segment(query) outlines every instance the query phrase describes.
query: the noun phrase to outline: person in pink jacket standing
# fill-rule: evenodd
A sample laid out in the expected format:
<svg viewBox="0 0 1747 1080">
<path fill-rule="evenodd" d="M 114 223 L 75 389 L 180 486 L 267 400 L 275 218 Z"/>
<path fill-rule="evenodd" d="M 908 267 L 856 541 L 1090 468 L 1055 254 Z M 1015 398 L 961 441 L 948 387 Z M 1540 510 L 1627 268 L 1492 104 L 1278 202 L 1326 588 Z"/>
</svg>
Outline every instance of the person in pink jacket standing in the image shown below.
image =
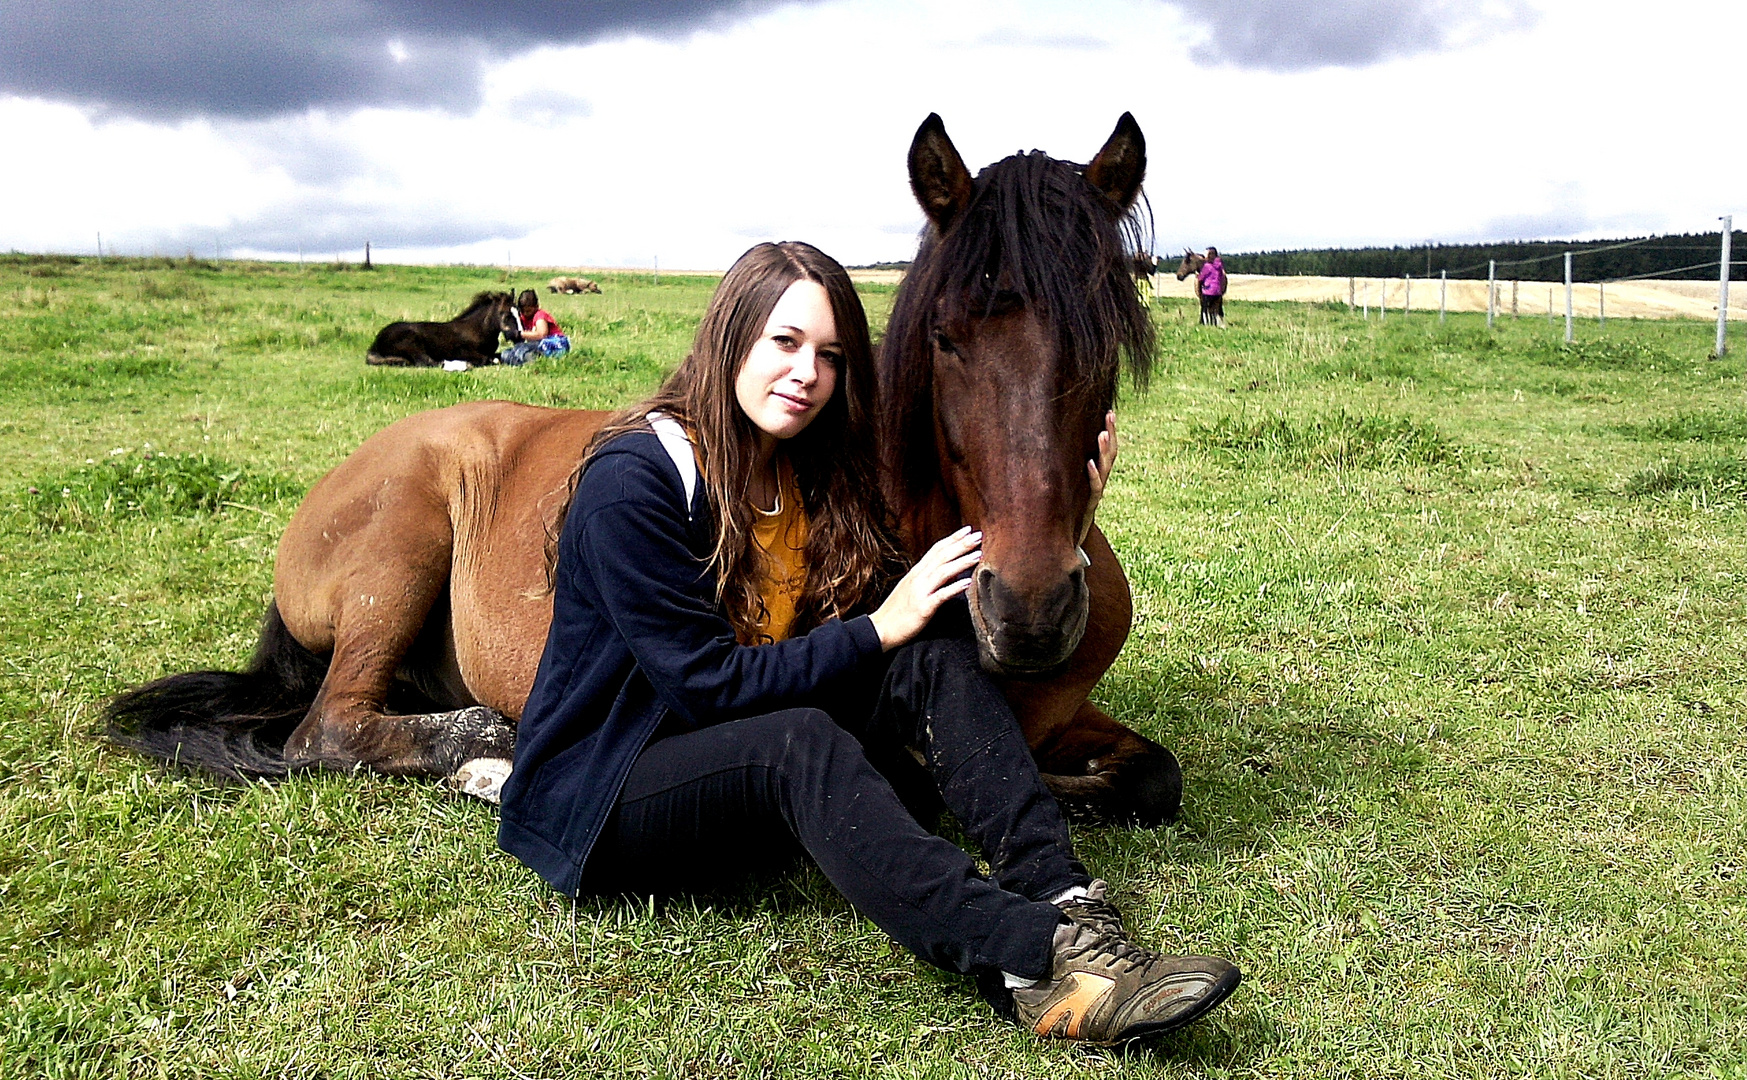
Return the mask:
<svg viewBox="0 0 1747 1080">
<path fill-rule="evenodd" d="M 1200 300 L 1201 316 L 1200 321 L 1202 325 L 1224 326 L 1223 299 L 1227 286 L 1227 276 L 1216 248 L 1209 245 L 1206 252 L 1205 260 L 1196 272 L 1197 294 Z"/>
</svg>

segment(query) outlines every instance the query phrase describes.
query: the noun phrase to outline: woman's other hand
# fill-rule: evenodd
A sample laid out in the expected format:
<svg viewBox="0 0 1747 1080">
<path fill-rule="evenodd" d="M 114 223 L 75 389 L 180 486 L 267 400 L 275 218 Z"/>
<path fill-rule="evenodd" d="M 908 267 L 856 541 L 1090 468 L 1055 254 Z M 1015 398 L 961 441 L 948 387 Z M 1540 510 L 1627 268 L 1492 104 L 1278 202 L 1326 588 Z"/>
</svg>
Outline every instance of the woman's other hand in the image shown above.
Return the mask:
<svg viewBox="0 0 1747 1080">
<path fill-rule="evenodd" d="M 965 526 L 934 544 L 904 576 L 876 611 L 870 616 L 885 651 L 909 642 L 919 634 L 944 602 L 965 592 L 972 580 L 970 573 L 980 559 L 982 534 Z"/>
<path fill-rule="evenodd" d="M 1087 460 L 1090 485 L 1090 497 L 1078 541 L 1082 547 L 1094 521 L 1094 516 L 1108 482 L 1118 450 L 1115 414 L 1113 410 L 1106 413 L 1105 428 L 1097 437 L 1097 458 Z"/>
</svg>

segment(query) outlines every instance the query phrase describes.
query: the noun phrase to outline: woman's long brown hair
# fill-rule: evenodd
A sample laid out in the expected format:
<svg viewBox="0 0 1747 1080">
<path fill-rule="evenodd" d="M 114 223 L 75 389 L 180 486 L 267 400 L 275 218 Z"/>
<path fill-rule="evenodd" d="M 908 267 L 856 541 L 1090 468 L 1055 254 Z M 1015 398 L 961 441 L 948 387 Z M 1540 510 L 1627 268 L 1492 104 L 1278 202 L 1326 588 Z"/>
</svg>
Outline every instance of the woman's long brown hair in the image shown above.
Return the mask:
<svg viewBox="0 0 1747 1080">
<path fill-rule="evenodd" d="M 808 520 L 805 586 L 797 603 L 792 633 L 801 634 L 830 618 L 846 618 L 874 608 L 904 567 L 880 487 L 874 441 L 874 368 L 865 312 L 846 271 L 833 259 L 805 242 L 761 243 L 742 255 L 724 277 L 705 312 L 689 355 L 653 396 L 608 418 L 570 479 L 570 495 L 600 450 L 614 438 L 632 431 L 648 431 L 648 414 L 658 411 L 679 421 L 693 440 L 703 486 L 716 522 L 716 541 L 708 565 L 715 572 L 717 599 L 740 641 L 756 641 L 763 605 L 757 591 L 766 557 L 752 540 L 754 509 L 749 493 L 757 432 L 735 398 L 735 379 L 779 299 L 796 280 L 814 281 L 826 290 L 842 355 L 836 389 L 819 414 L 801 433 L 778 445 L 793 467 Z"/>
</svg>

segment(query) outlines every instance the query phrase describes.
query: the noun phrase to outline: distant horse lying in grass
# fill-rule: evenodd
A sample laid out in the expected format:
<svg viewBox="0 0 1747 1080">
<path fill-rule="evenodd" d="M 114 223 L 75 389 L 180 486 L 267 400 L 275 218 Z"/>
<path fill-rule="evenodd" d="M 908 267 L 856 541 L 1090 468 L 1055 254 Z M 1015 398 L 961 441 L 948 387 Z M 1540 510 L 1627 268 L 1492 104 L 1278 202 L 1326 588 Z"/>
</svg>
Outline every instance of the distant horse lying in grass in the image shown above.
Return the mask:
<svg viewBox="0 0 1747 1080">
<path fill-rule="evenodd" d="M 1084 166 L 1032 152 L 1001 160 L 973 178 L 934 115 L 920 127 L 910 152 L 911 187 L 931 224 L 897 297 L 876 367 L 883 484 L 913 556 L 965 524 L 983 531 L 983 557 L 966 595 L 982 665 L 998 675 L 1048 784 L 1060 797 L 1117 817 L 1155 824 L 1177 816 L 1182 774 L 1170 751 L 1117 722 L 1086 699 L 1127 638 L 1133 611 L 1126 576 L 1092 516 L 1089 471 L 1125 359 L 1138 385 L 1154 359 L 1153 326 L 1133 284 L 1132 261 L 1146 224 L 1135 207 L 1145 170 L 1144 138 L 1126 113 L 1101 151 Z M 255 658 L 247 672 L 202 671 L 170 676 L 119 695 L 106 710 L 112 738 L 147 754 L 235 778 L 266 777 L 314 767 L 440 778 L 489 799 L 507 775 L 516 733 L 553 616 L 552 564 L 578 461 L 606 414 L 478 400 L 408 417 L 375 434 L 312 488 L 279 542 L 273 593 Z"/>
<path fill-rule="evenodd" d="M 571 277 L 558 277 L 550 280 L 547 286 L 549 292 L 569 294 L 580 294 L 584 293 L 601 294 L 601 289 L 597 283 L 590 279 Z"/>
<path fill-rule="evenodd" d="M 520 341 L 520 329 L 516 318 L 513 297 L 507 292 L 484 291 L 475 295 L 467 308 L 453 319 L 445 322 L 396 322 L 383 327 L 366 353 L 367 365 L 438 366 L 446 362 L 459 361 L 472 365 L 491 364 L 495 358 L 500 334 L 514 341 Z"/>
</svg>

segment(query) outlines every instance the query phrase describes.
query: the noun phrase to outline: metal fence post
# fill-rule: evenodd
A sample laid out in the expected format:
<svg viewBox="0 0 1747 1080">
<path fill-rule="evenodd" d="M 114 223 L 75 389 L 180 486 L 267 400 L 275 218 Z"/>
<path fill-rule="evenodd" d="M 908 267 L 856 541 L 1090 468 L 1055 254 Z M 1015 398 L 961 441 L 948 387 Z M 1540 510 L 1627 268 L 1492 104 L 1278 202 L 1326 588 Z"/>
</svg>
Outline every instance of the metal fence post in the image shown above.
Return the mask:
<svg viewBox="0 0 1747 1080">
<path fill-rule="evenodd" d="M 1495 305 L 1496 260 L 1489 260 L 1488 274 L 1487 317 L 1487 327 L 1490 331 L 1494 327 Z"/>
<path fill-rule="evenodd" d="M 1715 351 L 1715 356 L 1720 359 L 1725 355 L 1727 346 L 1726 331 L 1726 322 L 1728 302 L 1728 287 L 1731 274 L 1730 258 L 1732 223 L 1732 215 L 1721 216 L 1722 228 L 1719 286 L 1718 316 Z"/>
<path fill-rule="evenodd" d="M 1445 322 L 1447 306 L 1447 269 L 1440 271 L 1440 294 L 1439 317 L 1440 324 Z"/>
<path fill-rule="evenodd" d="M 1605 327 L 1605 281 L 1598 283 L 1598 327 Z"/>
<path fill-rule="evenodd" d="M 1571 344 L 1577 337 L 1572 337 L 1571 326 L 1571 252 L 1565 252 L 1565 344 Z"/>
</svg>

